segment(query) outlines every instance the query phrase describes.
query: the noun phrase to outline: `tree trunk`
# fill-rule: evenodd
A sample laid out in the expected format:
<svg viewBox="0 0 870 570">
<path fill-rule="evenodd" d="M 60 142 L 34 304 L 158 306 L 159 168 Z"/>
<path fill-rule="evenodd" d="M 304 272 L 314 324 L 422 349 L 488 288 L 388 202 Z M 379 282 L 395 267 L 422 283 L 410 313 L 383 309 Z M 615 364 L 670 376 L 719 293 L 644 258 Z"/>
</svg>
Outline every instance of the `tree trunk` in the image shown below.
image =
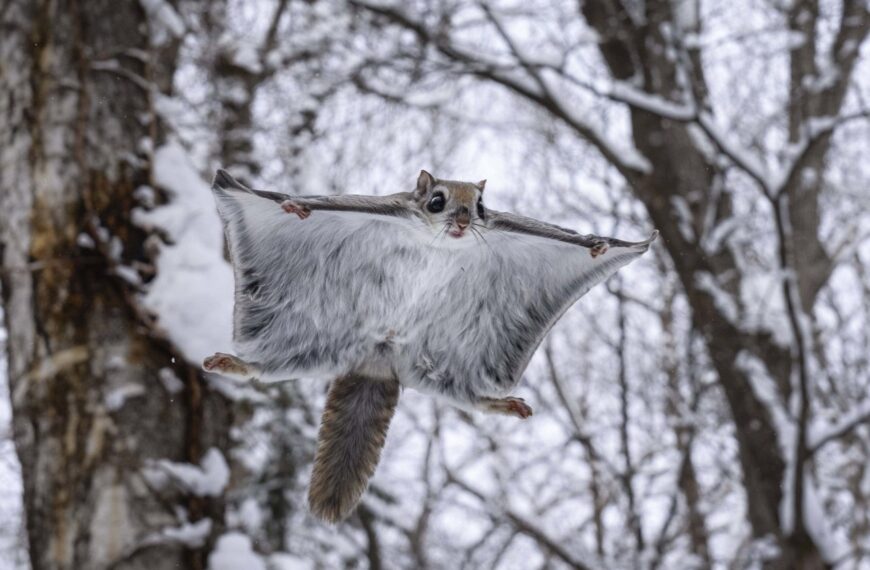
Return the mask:
<svg viewBox="0 0 870 570">
<path fill-rule="evenodd" d="M 148 568 L 203 568 L 210 538 L 206 532 L 199 543 L 172 541 L 161 530 L 211 516 L 219 527 L 222 499 L 196 497 L 160 485 L 154 478 L 144 477 L 142 468 L 155 458 L 197 463 L 205 449 L 227 447 L 228 405 L 208 388 L 195 368 L 186 365 L 171 344 L 151 329 L 137 305 L 135 287 L 120 277 L 119 267 L 145 261 L 145 233 L 130 223 L 135 189 L 150 182 L 150 142 L 160 131 L 149 102 L 155 70 L 163 70 L 162 62 L 152 62 L 145 14 L 137 1 L 8 0 L 1 9 L 4 33 L 0 40 L 0 161 L 0 241 L 15 441 L 22 467 L 29 546 L 33 569 Z M 174 386 L 159 380 L 175 377 Z"/>
</svg>

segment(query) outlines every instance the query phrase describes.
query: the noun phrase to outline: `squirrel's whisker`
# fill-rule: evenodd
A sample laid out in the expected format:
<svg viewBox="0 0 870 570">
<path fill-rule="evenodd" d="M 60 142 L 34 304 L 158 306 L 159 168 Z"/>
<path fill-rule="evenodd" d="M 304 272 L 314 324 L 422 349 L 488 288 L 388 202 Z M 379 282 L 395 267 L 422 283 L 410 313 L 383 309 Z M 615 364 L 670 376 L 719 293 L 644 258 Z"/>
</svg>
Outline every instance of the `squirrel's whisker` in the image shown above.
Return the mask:
<svg viewBox="0 0 870 570">
<path fill-rule="evenodd" d="M 483 242 L 491 251 L 492 248 L 488 241 L 480 230 L 481 225 L 472 223 L 470 227 L 471 231 L 475 233 Z"/>
<path fill-rule="evenodd" d="M 430 242 L 429 245 L 431 245 L 436 242 L 435 241 L 439 239 L 443 233 L 445 233 L 449 225 L 449 221 L 441 228 L 443 229 L 439 230 Z"/>
</svg>

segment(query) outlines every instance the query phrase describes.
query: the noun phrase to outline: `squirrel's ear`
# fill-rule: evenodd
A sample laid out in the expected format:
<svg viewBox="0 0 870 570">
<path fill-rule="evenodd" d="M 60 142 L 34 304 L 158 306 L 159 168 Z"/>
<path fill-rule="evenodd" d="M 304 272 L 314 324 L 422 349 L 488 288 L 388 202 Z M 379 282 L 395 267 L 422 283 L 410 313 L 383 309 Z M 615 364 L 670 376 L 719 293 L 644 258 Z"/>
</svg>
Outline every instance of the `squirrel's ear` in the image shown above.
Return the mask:
<svg viewBox="0 0 870 570">
<path fill-rule="evenodd" d="M 487 182 L 486 179 L 483 179 L 476 184 L 477 188 L 482 192 L 484 191 L 486 183 Z"/>
<path fill-rule="evenodd" d="M 419 195 L 425 195 L 435 184 L 435 178 L 428 172 L 422 169 L 417 179 L 416 192 Z"/>
</svg>

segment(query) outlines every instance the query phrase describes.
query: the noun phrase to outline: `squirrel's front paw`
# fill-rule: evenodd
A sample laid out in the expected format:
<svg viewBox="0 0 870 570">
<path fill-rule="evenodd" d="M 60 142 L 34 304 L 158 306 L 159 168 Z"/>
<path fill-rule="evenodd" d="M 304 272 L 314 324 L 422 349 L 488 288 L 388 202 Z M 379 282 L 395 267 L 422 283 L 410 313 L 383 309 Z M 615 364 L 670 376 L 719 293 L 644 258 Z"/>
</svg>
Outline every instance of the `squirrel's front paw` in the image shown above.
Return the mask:
<svg viewBox="0 0 870 570">
<path fill-rule="evenodd" d="M 295 214 L 301 219 L 305 219 L 309 216 L 311 212 L 310 208 L 302 205 L 295 201 L 291 200 L 287 200 L 283 202 L 282 201 L 281 206 L 284 211 L 288 213 Z"/>
<path fill-rule="evenodd" d="M 595 244 L 590 250 L 591 257 L 595 258 L 606 253 L 609 248 L 609 243 L 602 241 Z"/>
</svg>

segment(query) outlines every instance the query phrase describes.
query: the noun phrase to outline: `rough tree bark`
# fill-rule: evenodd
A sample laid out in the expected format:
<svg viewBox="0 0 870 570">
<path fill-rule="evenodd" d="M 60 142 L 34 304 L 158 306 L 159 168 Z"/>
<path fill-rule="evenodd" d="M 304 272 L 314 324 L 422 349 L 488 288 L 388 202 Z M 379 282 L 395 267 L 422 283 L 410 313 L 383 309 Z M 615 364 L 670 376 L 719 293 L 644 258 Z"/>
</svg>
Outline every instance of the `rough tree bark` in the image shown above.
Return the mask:
<svg viewBox="0 0 870 570">
<path fill-rule="evenodd" d="M 29 546 L 33 569 L 150 568 L 203 568 L 210 538 L 199 548 L 166 540 L 160 530 L 211 516 L 219 527 L 221 498 L 205 499 L 154 487 L 140 470 L 149 460 L 165 458 L 196 464 L 208 447 L 226 448 L 229 407 L 209 389 L 195 368 L 188 366 L 169 342 L 150 327 L 149 319 L 137 307 L 134 288 L 119 276 L 118 266 L 147 262 L 145 234 L 129 221 L 136 187 L 150 183 L 150 144 L 161 132 L 151 107 L 153 85 L 168 86 L 166 62 L 155 61 L 158 52 L 149 47 L 147 16 L 136 1 L 8 0 L 0 6 L 3 34 L 0 40 L 0 221 L 3 290 L 6 315 L 14 437 L 23 472 Z M 176 394 L 158 379 L 175 376 L 184 388 Z M 172 49 L 160 51 L 160 57 L 172 57 Z"/>
</svg>

